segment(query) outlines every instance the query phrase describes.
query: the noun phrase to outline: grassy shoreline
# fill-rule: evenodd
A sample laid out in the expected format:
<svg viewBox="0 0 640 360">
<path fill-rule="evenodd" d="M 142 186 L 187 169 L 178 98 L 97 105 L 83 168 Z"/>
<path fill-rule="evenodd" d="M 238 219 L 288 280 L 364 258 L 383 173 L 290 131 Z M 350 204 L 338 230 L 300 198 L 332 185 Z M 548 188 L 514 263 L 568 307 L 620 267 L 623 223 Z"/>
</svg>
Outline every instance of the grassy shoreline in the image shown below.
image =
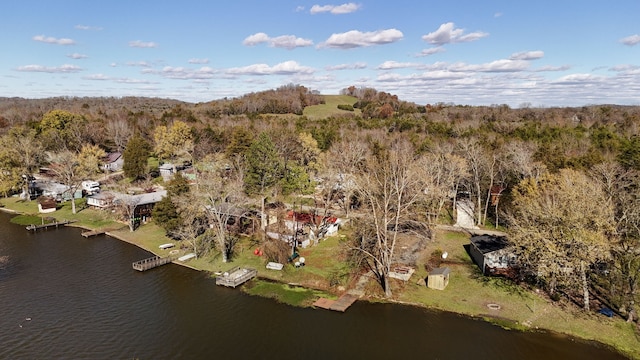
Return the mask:
<svg viewBox="0 0 640 360">
<path fill-rule="evenodd" d="M 468 242 L 466 235 L 439 231 L 435 242 L 428 245 L 424 252 L 428 254 L 435 249 L 447 251 L 450 255 L 447 263 L 442 264 L 451 268 L 451 278 L 448 287 L 442 291 L 429 289 L 415 279 L 424 279 L 428 275 L 423 262 L 418 261 L 415 275 L 407 282 L 393 280 L 394 299 L 387 299 L 382 296 L 378 285 L 370 281 L 366 286 L 367 300 L 391 302 L 456 313 L 490 322 L 509 329 L 524 331 L 544 330 L 575 337 L 584 341 L 594 341 L 613 348 L 631 358 L 640 359 L 640 338 L 634 325 L 619 319 L 584 313 L 569 304 L 551 301 L 542 294 L 513 284 L 506 280 L 482 277 L 462 246 Z M 308 259 L 307 266 L 299 269 L 287 265 L 282 271 L 267 270 L 264 266 L 265 259 L 253 254 L 253 250 L 259 245 L 248 240 L 241 242 L 231 263 L 223 263 L 219 257 L 213 256 L 194 259 L 186 263 L 175 262 L 198 271 L 205 271 L 211 274 L 237 266 L 248 266 L 258 269 L 258 279 L 242 289 L 249 294 L 270 298 L 294 306 L 310 306 L 317 297 L 337 297 L 350 285 L 343 282 L 340 286 L 330 286 L 328 279 L 342 274 L 341 262 L 335 252 L 339 245 L 339 238 L 329 238 L 310 249 L 301 249 L 301 255 Z M 35 219 L 50 216 L 60 220 L 77 220 L 71 225 L 89 230 L 108 229 L 107 235 L 134 245 L 157 255 L 167 255 L 170 250 L 160 250 L 158 245 L 173 241 L 164 235 L 164 231 L 153 223 L 145 224 L 134 232 L 130 232 L 127 226 L 109 219 L 109 213 L 91 209 L 83 209 L 72 215 L 70 203 L 65 204 L 53 214 L 38 214 L 36 202 L 23 202 L 15 198 L 1 199 L 0 210 L 22 217 L 24 226 Z M 490 304 L 500 305 L 498 310 L 490 308 Z"/>
</svg>

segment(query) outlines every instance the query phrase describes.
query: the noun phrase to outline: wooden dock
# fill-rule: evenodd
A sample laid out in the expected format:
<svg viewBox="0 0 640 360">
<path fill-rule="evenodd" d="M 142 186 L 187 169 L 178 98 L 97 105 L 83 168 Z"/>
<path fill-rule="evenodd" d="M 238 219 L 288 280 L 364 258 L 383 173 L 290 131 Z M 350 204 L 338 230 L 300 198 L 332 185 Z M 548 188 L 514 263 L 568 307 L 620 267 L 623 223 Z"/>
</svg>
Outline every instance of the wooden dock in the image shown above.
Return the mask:
<svg viewBox="0 0 640 360">
<path fill-rule="evenodd" d="M 82 232 L 81 235 L 86 238 L 88 238 L 94 236 L 101 235 L 106 233 L 106 230 L 94 230 L 90 231 Z"/>
<path fill-rule="evenodd" d="M 244 283 L 253 278 L 257 275 L 257 270 L 252 268 L 245 268 L 235 267 L 230 270 L 216 277 L 216 284 L 220 285 L 234 288 Z"/>
<path fill-rule="evenodd" d="M 170 256 L 166 257 L 155 256 L 150 258 L 145 259 L 132 263 L 133 269 L 140 271 L 145 271 L 159 266 L 164 265 L 173 261 L 173 257 Z"/>
<path fill-rule="evenodd" d="M 323 298 L 318 299 L 313 305 L 314 306 L 325 309 L 330 310 L 344 312 L 358 299 L 358 296 L 351 294 L 346 293 L 336 300 L 334 300 Z"/>
<path fill-rule="evenodd" d="M 26 230 L 29 231 L 36 231 L 42 229 L 47 229 L 53 227 L 63 226 L 71 223 L 75 221 L 65 220 L 63 221 L 58 221 L 51 223 L 44 224 L 38 225 L 33 224 L 26 226 Z"/>
</svg>

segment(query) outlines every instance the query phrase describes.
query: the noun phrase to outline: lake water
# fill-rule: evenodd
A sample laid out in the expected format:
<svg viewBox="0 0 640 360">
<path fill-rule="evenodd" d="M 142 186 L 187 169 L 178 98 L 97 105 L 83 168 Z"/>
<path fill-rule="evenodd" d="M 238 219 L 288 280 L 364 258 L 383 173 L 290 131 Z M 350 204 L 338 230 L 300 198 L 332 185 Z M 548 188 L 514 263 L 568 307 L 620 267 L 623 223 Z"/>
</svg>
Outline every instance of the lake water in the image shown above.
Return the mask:
<svg viewBox="0 0 640 360">
<path fill-rule="evenodd" d="M 357 302 L 345 313 L 291 307 L 266 299 L 245 295 L 238 290 L 215 286 L 215 281 L 202 273 L 172 264 L 141 273 L 132 269 L 131 263 L 149 256 L 149 253 L 129 244 L 104 236 L 87 239 L 80 236 L 80 229 L 65 228 L 29 233 L 21 226 L 10 224 L 8 214 L 0 214 L 0 359 L 404 359 L 625 359 L 619 355 L 603 347 L 548 333 L 521 333 L 453 314 L 406 306 Z"/>
</svg>

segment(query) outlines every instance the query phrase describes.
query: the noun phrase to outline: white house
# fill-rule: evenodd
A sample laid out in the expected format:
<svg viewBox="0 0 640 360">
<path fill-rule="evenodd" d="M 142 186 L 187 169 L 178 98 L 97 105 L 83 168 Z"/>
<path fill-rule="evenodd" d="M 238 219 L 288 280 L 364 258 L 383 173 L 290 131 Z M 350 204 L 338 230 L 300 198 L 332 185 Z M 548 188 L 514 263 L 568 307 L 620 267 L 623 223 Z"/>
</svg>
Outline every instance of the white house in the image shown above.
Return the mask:
<svg viewBox="0 0 640 360">
<path fill-rule="evenodd" d="M 103 159 L 102 170 L 105 171 L 110 171 L 114 172 L 117 171 L 122 170 L 123 164 L 124 164 L 124 160 L 120 152 L 112 152 L 107 154 L 107 156 Z"/>
</svg>

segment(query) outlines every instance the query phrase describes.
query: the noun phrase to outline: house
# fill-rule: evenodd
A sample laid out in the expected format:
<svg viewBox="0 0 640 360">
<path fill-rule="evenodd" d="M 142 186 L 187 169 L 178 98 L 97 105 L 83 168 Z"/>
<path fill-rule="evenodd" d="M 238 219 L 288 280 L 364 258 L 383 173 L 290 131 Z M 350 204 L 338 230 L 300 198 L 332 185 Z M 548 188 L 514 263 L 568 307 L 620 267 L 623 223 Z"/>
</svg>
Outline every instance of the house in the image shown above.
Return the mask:
<svg viewBox="0 0 640 360">
<path fill-rule="evenodd" d="M 428 276 L 427 281 L 427 287 L 432 289 L 443 290 L 445 289 L 449 282 L 450 270 L 447 266 L 442 268 L 436 268 L 431 271 Z"/>
<path fill-rule="evenodd" d="M 112 206 L 114 200 L 118 194 L 110 191 L 106 191 L 87 196 L 87 205 L 93 207 L 102 209 L 104 208 L 108 208 Z"/>
<path fill-rule="evenodd" d="M 103 162 L 101 167 L 103 171 L 109 171 L 113 172 L 122 170 L 124 162 L 122 155 L 122 153 L 118 152 L 110 152 L 103 158 Z"/>
<path fill-rule="evenodd" d="M 146 221 L 146 218 L 150 216 L 154 205 L 167 195 L 167 191 L 165 190 L 135 195 L 126 195 L 120 196 L 113 202 L 123 202 L 132 206 L 134 206 L 133 215 L 134 219 L 141 219 L 142 221 Z"/>
<path fill-rule="evenodd" d="M 297 242 L 296 246 L 300 246 L 304 248 L 317 243 L 318 240 L 328 236 L 332 236 L 337 232 L 342 221 L 336 217 L 315 215 L 310 213 L 300 212 L 289 210 L 286 213 L 282 222 L 286 229 L 285 234 L 278 231 L 267 231 L 267 236 L 274 239 L 278 239 L 289 242 Z"/>
<path fill-rule="evenodd" d="M 87 205 L 102 209 L 111 207 L 120 203 L 128 204 L 135 206 L 134 213 L 134 217 L 142 217 L 149 216 L 154 205 L 167 195 L 167 190 L 135 195 L 131 195 L 110 191 L 106 191 L 87 196 Z"/>
<path fill-rule="evenodd" d="M 475 263 L 479 266 L 484 275 L 495 274 L 503 274 L 515 264 L 516 258 L 511 245 L 506 238 L 502 236 L 482 235 L 477 235 L 470 238 L 470 254 Z"/>
<path fill-rule="evenodd" d="M 207 205 L 205 207 L 207 211 L 216 216 L 219 216 L 219 219 L 225 219 L 227 223 L 227 229 L 236 233 L 247 234 L 253 233 L 256 229 L 256 222 L 258 215 L 254 211 L 229 203 L 222 203 L 214 207 Z M 212 227 L 215 225 L 211 224 L 209 225 Z"/>
<path fill-rule="evenodd" d="M 56 201 L 61 202 L 70 200 L 73 198 L 77 199 L 82 197 L 82 189 L 76 189 L 73 195 L 69 186 L 57 182 L 51 181 L 38 181 L 35 185 L 37 192 L 42 194 L 44 196 L 53 197 Z"/>
</svg>

